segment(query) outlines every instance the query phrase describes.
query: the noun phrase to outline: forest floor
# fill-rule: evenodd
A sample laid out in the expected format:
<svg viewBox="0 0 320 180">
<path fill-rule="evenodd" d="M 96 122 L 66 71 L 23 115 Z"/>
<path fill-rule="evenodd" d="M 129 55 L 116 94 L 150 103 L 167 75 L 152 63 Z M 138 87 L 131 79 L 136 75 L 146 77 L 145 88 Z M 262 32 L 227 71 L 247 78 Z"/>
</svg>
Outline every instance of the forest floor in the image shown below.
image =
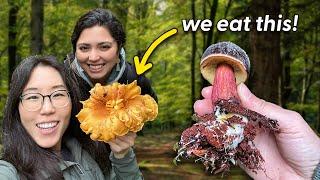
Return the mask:
<svg viewBox="0 0 320 180">
<path fill-rule="evenodd" d="M 179 141 L 180 137 L 180 132 L 178 129 L 176 132 L 172 131 L 168 132 L 152 133 L 145 133 L 142 135 L 138 135 L 135 144 L 135 152 L 137 156 L 137 160 L 141 171 L 142 171 L 143 175 L 146 180 L 183 180 L 201 180 L 222 179 L 245 180 L 250 178 L 243 170 L 237 167 L 232 167 L 230 171 L 226 173 L 222 176 L 221 174 L 215 175 L 210 175 L 205 173 L 203 165 L 198 163 L 188 162 L 179 163 L 177 167 L 173 162 L 173 160 L 176 155 L 176 153 L 173 149 L 174 144 Z"/>
</svg>

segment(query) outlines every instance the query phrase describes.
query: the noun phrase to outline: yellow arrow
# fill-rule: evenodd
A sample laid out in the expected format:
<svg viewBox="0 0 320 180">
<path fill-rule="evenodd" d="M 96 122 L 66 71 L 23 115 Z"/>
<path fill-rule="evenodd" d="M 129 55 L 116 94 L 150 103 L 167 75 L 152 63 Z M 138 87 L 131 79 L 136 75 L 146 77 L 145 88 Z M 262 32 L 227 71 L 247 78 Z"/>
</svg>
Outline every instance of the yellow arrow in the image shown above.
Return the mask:
<svg viewBox="0 0 320 180">
<path fill-rule="evenodd" d="M 140 75 L 142 74 L 153 66 L 152 63 L 150 63 L 146 64 L 147 61 L 149 57 L 156 47 L 163 41 L 169 37 L 177 33 L 179 31 L 175 28 L 174 28 L 170 30 L 161 35 L 161 36 L 154 41 L 153 42 L 149 47 L 143 56 L 141 61 L 140 63 L 139 58 L 138 56 L 134 56 L 134 62 L 137 74 Z"/>
</svg>

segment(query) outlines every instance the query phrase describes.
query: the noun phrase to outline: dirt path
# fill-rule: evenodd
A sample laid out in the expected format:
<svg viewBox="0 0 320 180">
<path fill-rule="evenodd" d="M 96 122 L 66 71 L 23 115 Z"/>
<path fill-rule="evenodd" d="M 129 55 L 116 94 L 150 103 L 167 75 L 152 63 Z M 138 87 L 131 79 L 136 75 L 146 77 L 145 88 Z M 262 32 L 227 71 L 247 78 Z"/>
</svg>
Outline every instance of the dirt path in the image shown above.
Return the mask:
<svg viewBox="0 0 320 180">
<path fill-rule="evenodd" d="M 136 141 L 135 150 L 140 168 L 146 180 L 152 179 L 161 180 L 200 180 L 204 179 L 208 180 L 215 179 L 236 179 L 243 180 L 250 179 L 242 169 L 238 168 L 232 168 L 230 172 L 229 172 L 223 176 L 223 178 L 221 174 L 215 176 L 206 174 L 202 165 L 191 162 L 179 163 L 178 166 L 173 164 L 173 160 L 177 153 L 173 149 L 173 145 L 179 140 L 180 136 L 178 132 L 163 132 L 161 133 L 156 133 L 140 135 L 138 136 Z"/>
</svg>

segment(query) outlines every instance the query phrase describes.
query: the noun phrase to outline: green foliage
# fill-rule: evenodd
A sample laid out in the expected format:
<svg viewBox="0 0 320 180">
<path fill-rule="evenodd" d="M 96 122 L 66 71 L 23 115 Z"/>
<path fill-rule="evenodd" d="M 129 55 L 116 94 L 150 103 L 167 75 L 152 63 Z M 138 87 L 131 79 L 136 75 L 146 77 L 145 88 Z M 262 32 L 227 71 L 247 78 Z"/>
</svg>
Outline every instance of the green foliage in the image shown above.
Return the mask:
<svg viewBox="0 0 320 180">
<path fill-rule="evenodd" d="M 68 53 L 72 52 L 71 37 L 76 21 L 80 16 L 88 11 L 93 8 L 88 1 L 83 1 L 80 4 L 76 3 L 78 1 L 68 1 L 65 3 L 47 3 L 44 9 L 45 13 L 44 32 L 44 42 L 45 46 L 43 54 L 54 55 L 60 60 L 62 61 L 66 55 Z"/>
<path fill-rule="evenodd" d="M 147 124 L 146 131 L 151 128 L 168 129 L 175 127 L 187 126 L 192 123 L 191 116 L 193 112 L 191 98 L 191 32 L 183 32 L 181 19 L 192 19 L 191 8 L 191 1 L 179 0 L 174 1 L 162 0 L 111 0 L 107 1 L 97 0 L 71 0 L 66 1 L 52 0 L 44 2 L 44 54 L 57 56 L 60 61 L 72 50 L 70 39 L 76 20 L 83 14 L 93 8 L 104 7 L 111 9 L 123 23 L 127 34 L 127 40 L 125 46 L 127 60 L 132 63 L 134 55 L 142 56 L 151 43 L 163 33 L 173 28 L 178 28 L 178 33 L 166 40 L 155 49 L 148 61 L 153 63 L 153 69 L 145 74 L 150 79 L 159 99 L 159 115 L 156 121 Z M 290 59 L 283 59 L 283 63 L 290 66 L 290 83 L 291 91 L 288 101 L 287 107 L 304 114 L 307 122 L 314 122 L 317 116 L 317 111 L 320 85 L 319 78 L 319 17 L 320 1 L 305 2 L 300 0 L 290 1 L 290 19 L 295 14 L 299 14 L 298 32 L 282 33 L 290 36 L 290 45 L 281 49 L 282 55 L 285 51 L 290 53 Z M 1 120 L 8 87 L 8 59 L 7 55 L 8 37 L 8 16 L 9 6 L 7 0 L 0 0 L 0 43 L 0 116 Z M 11 2 L 17 3 L 19 7 L 17 26 L 18 60 L 22 59 L 30 54 L 30 22 L 31 6 L 29 1 L 16 0 Z M 226 11 L 228 0 L 220 0 L 218 5 L 215 22 L 223 18 L 232 19 L 250 15 L 248 10 L 251 0 L 231 1 L 230 9 Z M 215 28 L 213 42 L 222 41 L 233 41 L 244 49 L 250 54 L 249 37 L 249 32 L 228 32 L 219 33 Z M 199 63 L 203 51 L 207 33 L 198 30 L 196 34 L 196 46 L 195 75 L 196 81 L 195 86 L 196 96 L 199 100 L 202 82 L 199 70 Z M 196 19 L 208 19 L 210 15 L 210 6 L 213 1 L 195 0 Z M 301 103 L 303 88 L 303 84 L 310 74 L 309 88 L 305 95 L 305 101 Z"/>
<path fill-rule="evenodd" d="M 295 111 L 299 111 L 299 112 L 303 111 L 307 111 L 309 113 L 313 113 L 314 115 L 317 111 L 318 105 L 316 104 L 300 104 L 294 103 L 290 103 L 289 102 L 288 107 L 291 109 Z"/>
<path fill-rule="evenodd" d="M 6 57 L 7 48 L 6 44 L 8 36 L 7 37 L 8 31 L 7 27 L 8 25 L 7 21 L 0 21 L 0 125 L 2 125 L 3 114 L 3 110 L 4 108 L 7 95 L 8 76 L 7 65 L 7 55 Z M 7 19 L 8 13 L 8 5 L 6 0 L 0 0 L 1 7 L 0 8 L 0 19 Z"/>
<path fill-rule="evenodd" d="M 319 79 L 320 75 L 319 42 L 320 44 L 319 17 L 320 14 L 318 10 L 320 7 L 320 2 L 314 1 L 307 2 L 296 0 L 289 3 L 291 7 L 289 13 L 291 17 L 295 14 L 299 14 L 298 28 L 298 32 L 291 32 L 288 34 L 290 41 L 289 47 L 285 47 L 283 51 L 289 51 L 291 59 L 284 59 L 284 63 L 290 65 L 291 69 L 291 88 L 292 90 L 289 99 L 288 108 L 295 110 L 302 114 L 308 123 L 317 124 L 316 121 L 320 114 L 319 110 L 320 86 Z M 320 131 L 320 127 L 316 127 L 318 131 Z"/>
</svg>

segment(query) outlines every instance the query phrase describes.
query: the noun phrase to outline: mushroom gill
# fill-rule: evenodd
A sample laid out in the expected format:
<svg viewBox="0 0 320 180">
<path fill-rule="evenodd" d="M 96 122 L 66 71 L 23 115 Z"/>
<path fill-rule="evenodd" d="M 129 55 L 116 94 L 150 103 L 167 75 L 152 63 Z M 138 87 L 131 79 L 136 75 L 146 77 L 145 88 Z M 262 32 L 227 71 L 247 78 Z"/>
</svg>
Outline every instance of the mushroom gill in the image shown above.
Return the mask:
<svg viewBox="0 0 320 180">
<path fill-rule="evenodd" d="M 93 140 L 103 141 L 106 142 L 111 140 L 118 136 L 122 136 L 126 134 L 130 131 L 137 132 L 141 130 L 145 122 L 154 120 L 157 116 L 158 112 L 158 106 L 155 100 L 149 95 L 141 95 L 141 88 L 138 86 L 136 81 L 126 85 L 124 84 L 114 83 L 110 85 L 104 86 L 98 83 L 90 91 L 90 95 L 89 99 L 82 101 L 83 107 L 81 111 L 76 116 L 81 124 L 80 127 L 86 134 L 91 134 L 90 137 Z"/>
</svg>

